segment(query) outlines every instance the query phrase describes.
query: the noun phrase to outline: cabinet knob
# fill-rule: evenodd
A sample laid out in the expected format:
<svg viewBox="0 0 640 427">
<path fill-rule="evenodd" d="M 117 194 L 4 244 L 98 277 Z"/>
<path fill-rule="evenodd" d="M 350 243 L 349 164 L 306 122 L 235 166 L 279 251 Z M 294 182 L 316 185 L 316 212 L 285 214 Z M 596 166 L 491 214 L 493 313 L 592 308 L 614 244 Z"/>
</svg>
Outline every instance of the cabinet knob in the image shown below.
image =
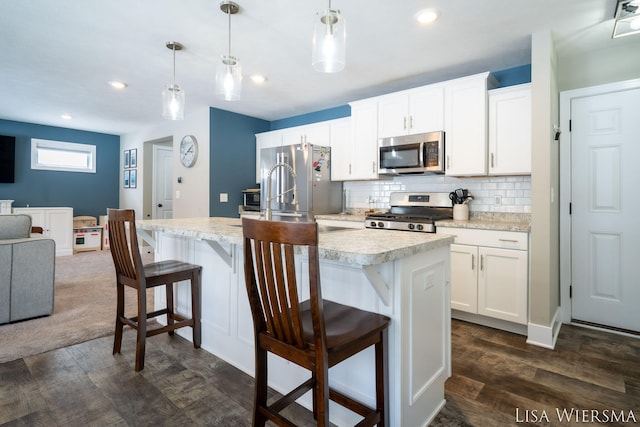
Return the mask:
<svg viewBox="0 0 640 427">
<path fill-rule="evenodd" d="M 161 208 L 162 206 L 163 208 L 163 204 L 158 204 L 157 207 Z"/>
</svg>

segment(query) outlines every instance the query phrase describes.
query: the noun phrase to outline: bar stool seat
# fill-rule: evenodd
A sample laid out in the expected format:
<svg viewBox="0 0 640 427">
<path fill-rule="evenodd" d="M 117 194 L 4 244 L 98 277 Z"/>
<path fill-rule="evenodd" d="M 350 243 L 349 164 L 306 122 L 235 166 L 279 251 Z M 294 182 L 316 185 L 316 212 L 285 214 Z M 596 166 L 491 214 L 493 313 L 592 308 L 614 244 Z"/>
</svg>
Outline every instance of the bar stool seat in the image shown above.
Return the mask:
<svg viewBox="0 0 640 427">
<path fill-rule="evenodd" d="M 173 336 L 175 330 L 189 326 L 193 331 L 192 338 L 195 349 L 201 346 L 201 266 L 174 260 L 166 260 L 143 265 L 140 255 L 136 231 L 134 210 L 120 210 L 110 209 L 108 213 L 110 248 L 115 267 L 117 280 L 117 298 L 116 319 L 113 354 L 121 352 L 122 337 L 124 324 L 137 330 L 135 364 L 135 372 L 144 369 L 145 346 L 146 338 L 166 332 Z M 173 295 L 175 282 L 190 281 L 191 297 L 191 318 L 185 317 L 175 311 Z M 147 290 L 159 286 L 165 286 L 166 308 L 148 313 L 146 301 Z M 126 318 L 125 313 L 125 285 L 137 290 L 137 316 Z M 166 314 L 167 325 L 147 330 L 147 320 Z"/>
<path fill-rule="evenodd" d="M 319 269 L 317 224 L 258 220 L 243 218 L 245 280 L 254 324 L 255 354 L 255 384 L 253 426 L 264 426 L 268 419 L 280 426 L 294 426 L 280 412 L 310 390 L 313 394 L 313 412 L 318 426 L 329 426 L 329 399 L 353 411 L 363 417 L 358 426 L 388 425 L 388 336 L 389 317 L 322 299 Z M 329 368 L 372 346 L 375 352 L 376 406 L 372 408 L 329 386 Z M 267 403 L 268 351 L 311 371 L 312 377 L 273 403 Z M 310 299 L 299 302 L 297 279 L 295 268 L 295 246 L 305 246 L 308 251 L 308 281 Z"/>
</svg>

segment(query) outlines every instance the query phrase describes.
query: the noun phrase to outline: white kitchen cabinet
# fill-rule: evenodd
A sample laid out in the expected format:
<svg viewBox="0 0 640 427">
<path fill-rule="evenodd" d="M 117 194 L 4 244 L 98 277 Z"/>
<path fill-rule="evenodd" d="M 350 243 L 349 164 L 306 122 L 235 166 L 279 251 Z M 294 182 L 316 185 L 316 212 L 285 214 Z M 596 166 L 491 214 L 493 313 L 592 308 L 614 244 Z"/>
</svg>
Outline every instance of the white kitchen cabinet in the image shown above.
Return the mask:
<svg viewBox="0 0 640 427">
<path fill-rule="evenodd" d="M 495 80 L 488 72 L 445 82 L 444 97 L 445 111 L 444 115 L 445 145 L 445 174 L 455 176 L 474 176 L 487 174 L 488 102 L 488 89 L 495 87 Z"/>
<path fill-rule="evenodd" d="M 335 174 L 332 168 L 332 180 L 365 180 L 378 178 L 377 113 L 377 100 L 373 99 L 350 103 L 351 109 L 351 130 L 352 134 L 351 143 L 351 147 L 342 147 L 338 155 L 333 155 L 333 162 L 337 161 L 339 165 L 336 169 Z"/>
<path fill-rule="evenodd" d="M 330 126 L 327 121 L 312 124 L 282 129 L 282 145 L 292 145 L 296 144 L 307 143 L 322 146 L 330 146 Z"/>
<path fill-rule="evenodd" d="M 531 84 L 512 86 L 489 91 L 489 175 L 522 175 L 531 173 Z"/>
<path fill-rule="evenodd" d="M 444 127 L 444 86 L 440 84 L 435 84 L 378 97 L 378 138 L 392 137 L 409 134 L 413 134 L 436 131 L 442 131 Z"/>
<path fill-rule="evenodd" d="M 56 245 L 56 256 L 65 256 L 73 254 L 73 209 L 64 207 L 38 208 L 14 208 L 12 213 L 30 215 L 32 219 L 32 226 L 43 227 L 43 236 L 53 239 Z"/>
<path fill-rule="evenodd" d="M 454 309 L 520 324 L 526 324 L 528 320 L 527 312 L 528 302 L 528 233 L 518 232 L 439 227 L 436 233 L 455 235 L 455 242 L 451 246 L 451 307 Z"/>
<path fill-rule="evenodd" d="M 349 173 L 352 160 L 354 147 L 352 126 L 350 117 L 345 118 L 332 121 L 331 126 L 331 181 L 342 181 L 351 179 Z"/>
</svg>

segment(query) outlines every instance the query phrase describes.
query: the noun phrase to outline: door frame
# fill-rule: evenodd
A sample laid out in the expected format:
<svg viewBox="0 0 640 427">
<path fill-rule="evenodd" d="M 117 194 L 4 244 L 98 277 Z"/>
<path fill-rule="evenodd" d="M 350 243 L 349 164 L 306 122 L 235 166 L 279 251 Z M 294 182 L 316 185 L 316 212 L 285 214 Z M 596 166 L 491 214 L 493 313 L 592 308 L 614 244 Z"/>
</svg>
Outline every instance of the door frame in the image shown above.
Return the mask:
<svg viewBox="0 0 640 427">
<path fill-rule="evenodd" d="M 569 124 L 571 117 L 571 104 L 574 99 L 582 98 L 640 88 L 640 79 L 634 79 L 560 92 L 560 129 L 563 130 L 560 135 L 560 240 L 560 306 L 563 323 L 572 323 L 572 308 L 570 296 L 570 288 L 572 275 L 571 266 L 572 255 L 571 246 L 571 217 L 569 213 L 569 205 L 571 201 L 571 134 L 569 130 Z"/>
</svg>

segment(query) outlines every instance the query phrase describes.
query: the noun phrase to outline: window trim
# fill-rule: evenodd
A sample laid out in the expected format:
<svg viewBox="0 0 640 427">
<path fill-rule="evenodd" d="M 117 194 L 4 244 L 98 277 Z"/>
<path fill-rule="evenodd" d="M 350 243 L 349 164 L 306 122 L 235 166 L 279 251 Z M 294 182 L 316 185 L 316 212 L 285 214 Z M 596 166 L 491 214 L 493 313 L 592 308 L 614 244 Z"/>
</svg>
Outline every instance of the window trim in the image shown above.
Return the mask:
<svg viewBox="0 0 640 427">
<path fill-rule="evenodd" d="M 47 140 L 31 138 L 31 169 L 57 171 L 92 173 L 96 173 L 96 145 L 74 143 L 59 141 Z M 38 158 L 37 153 L 40 148 L 51 149 L 70 152 L 79 152 L 87 155 L 90 164 L 84 168 L 79 168 L 64 166 L 55 166 L 38 163 Z"/>
</svg>

